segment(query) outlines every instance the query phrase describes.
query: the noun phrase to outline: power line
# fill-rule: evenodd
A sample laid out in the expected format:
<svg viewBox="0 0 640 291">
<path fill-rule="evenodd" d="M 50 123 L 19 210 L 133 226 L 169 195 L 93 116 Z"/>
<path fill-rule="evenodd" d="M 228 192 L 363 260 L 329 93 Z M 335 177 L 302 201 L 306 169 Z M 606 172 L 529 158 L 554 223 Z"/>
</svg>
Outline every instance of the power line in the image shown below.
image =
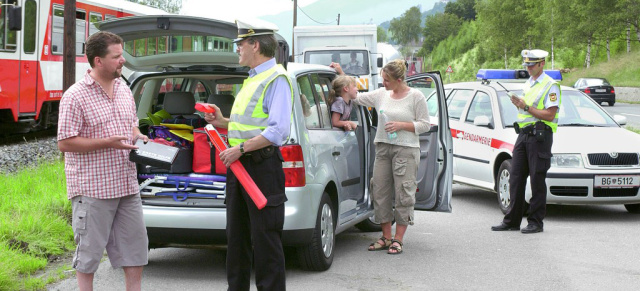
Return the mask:
<svg viewBox="0 0 640 291">
<path fill-rule="evenodd" d="M 319 24 L 327 25 L 328 24 L 332 24 L 336 22 L 335 20 L 327 23 L 323 23 L 316 20 L 312 18 L 303 10 L 302 9 L 300 6 L 297 6 L 300 11 L 304 14 L 311 20 Z"/>
</svg>

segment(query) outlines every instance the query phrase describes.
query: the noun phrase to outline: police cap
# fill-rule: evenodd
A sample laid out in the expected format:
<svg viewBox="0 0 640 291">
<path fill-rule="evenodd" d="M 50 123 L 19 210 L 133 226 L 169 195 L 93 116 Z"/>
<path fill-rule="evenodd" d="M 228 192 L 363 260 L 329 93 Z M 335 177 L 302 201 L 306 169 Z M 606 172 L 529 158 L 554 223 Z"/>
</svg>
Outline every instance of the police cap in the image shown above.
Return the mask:
<svg viewBox="0 0 640 291">
<path fill-rule="evenodd" d="M 278 27 L 274 24 L 269 22 L 258 19 L 245 19 L 241 20 L 235 20 L 238 28 L 238 38 L 234 39 L 233 42 L 237 43 L 248 37 L 262 35 L 271 35 L 278 31 Z"/>
<path fill-rule="evenodd" d="M 548 55 L 548 52 L 543 50 L 537 49 L 533 49 L 535 50 L 522 50 L 521 54 L 523 58 L 523 63 L 522 65 L 526 67 L 531 66 L 532 66 L 545 60 L 545 59 Z"/>
</svg>

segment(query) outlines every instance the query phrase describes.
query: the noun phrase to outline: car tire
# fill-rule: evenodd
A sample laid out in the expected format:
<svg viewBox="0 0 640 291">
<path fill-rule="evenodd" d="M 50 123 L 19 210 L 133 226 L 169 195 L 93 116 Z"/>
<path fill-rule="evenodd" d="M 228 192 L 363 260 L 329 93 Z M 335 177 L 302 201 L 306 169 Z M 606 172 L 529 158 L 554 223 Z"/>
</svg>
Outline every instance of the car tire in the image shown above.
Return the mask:
<svg viewBox="0 0 640 291">
<path fill-rule="evenodd" d="M 511 159 L 505 159 L 501 164 L 496 177 L 496 188 L 498 203 L 499 207 L 503 214 L 506 214 L 509 206 L 511 202 L 510 200 L 509 183 L 511 163 Z"/>
<path fill-rule="evenodd" d="M 370 216 L 370 217 L 355 225 L 360 231 L 367 232 L 377 232 L 382 230 L 380 224 L 375 222 L 374 220 L 374 216 Z"/>
<path fill-rule="evenodd" d="M 610 106 L 614 106 L 615 102 L 608 102 Z"/>
<path fill-rule="evenodd" d="M 335 211 L 327 192 L 323 192 L 318 211 L 316 225 L 313 234 L 311 243 L 305 246 L 299 247 L 297 251 L 300 267 L 305 270 L 316 271 L 324 271 L 330 268 L 334 257 L 335 235 Z"/>
<path fill-rule="evenodd" d="M 626 204 L 624 205 L 626 209 L 629 213 L 637 214 L 640 214 L 640 204 Z"/>
</svg>

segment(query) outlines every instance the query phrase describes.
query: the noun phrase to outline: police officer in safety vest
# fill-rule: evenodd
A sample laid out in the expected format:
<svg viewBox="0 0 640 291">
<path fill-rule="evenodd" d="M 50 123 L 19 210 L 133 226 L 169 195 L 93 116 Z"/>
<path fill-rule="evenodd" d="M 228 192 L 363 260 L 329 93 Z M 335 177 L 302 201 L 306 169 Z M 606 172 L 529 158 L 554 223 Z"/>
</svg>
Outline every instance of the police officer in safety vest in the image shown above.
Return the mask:
<svg viewBox="0 0 640 291">
<path fill-rule="evenodd" d="M 543 231 L 543 220 L 546 214 L 546 204 L 547 188 L 545 180 L 547 171 L 550 167 L 551 149 L 553 141 L 553 133 L 556 133 L 561 95 L 560 86 L 543 71 L 548 52 L 536 49 L 536 50 L 522 50 L 523 64 L 530 76 L 524 87 L 524 98 L 519 97 L 512 93 L 511 98 L 512 103 L 518 108 L 518 121 L 514 126 L 519 135 L 514 146 L 510 172 L 509 188 L 511 202 L 501 224 L 492 227 L 492 231 L 499 231 L 520 230 L 520 226 L 525 210 L 525 190 L 528 175 L 530 177 L 532 196 L 529 210 L 528 225 L 520 231 L 524 233 L 537 233 Z"/>
<path fill-rule="evenodd" d="M 258 290 L 285 290 L 285 261 L 281 239 L 284 220 L 285 180 L 282 165 L 283 160 L 279 147 L 289 135 L 293 96 L 291 82 L 282 66 L 277 64 L 274 58 L 278 44 L 274 36 L 277 26 L 257 19 L 249 21 L 235 21 L 238 27 L 237 50 L 240 65 L 250 67 L 249 75 L 235 99 L 229 118 L 223 117 L 216 105 L 209 104 L 215 109 L 215 113 L 205 113 L 205 120 L 217 127 L 228 128 L 228 139 L 230 148 L 220 153 L 221 160 L 228 167 L 232 162 L 239 160 L 267 199 L 267 206 L 259 211 L 232 171 L 228 170 L 226 192 L 227 222 L 227 239 L 228 243 L 226 268 L 229 290 L 249 290 L 252 261 L 255 267 L 255 279 Z"/>
</svg>

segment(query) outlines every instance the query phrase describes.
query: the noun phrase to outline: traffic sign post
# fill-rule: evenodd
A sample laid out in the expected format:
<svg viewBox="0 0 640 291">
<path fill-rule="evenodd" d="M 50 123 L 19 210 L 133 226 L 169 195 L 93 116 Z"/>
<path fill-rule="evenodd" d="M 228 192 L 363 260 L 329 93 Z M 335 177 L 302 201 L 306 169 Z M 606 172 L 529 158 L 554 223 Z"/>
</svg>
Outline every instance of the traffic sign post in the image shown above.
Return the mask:
<svg viewBox="0 0 640 291">
<path fill-rule="evenodd" d="M 450 74 L 453 73 L 453 70 L 451 66 L 449 65 L 446 70 L 445 72 L 447 73 L 448 81 L 449 84 L 450 82 Z"/>
</svg>

